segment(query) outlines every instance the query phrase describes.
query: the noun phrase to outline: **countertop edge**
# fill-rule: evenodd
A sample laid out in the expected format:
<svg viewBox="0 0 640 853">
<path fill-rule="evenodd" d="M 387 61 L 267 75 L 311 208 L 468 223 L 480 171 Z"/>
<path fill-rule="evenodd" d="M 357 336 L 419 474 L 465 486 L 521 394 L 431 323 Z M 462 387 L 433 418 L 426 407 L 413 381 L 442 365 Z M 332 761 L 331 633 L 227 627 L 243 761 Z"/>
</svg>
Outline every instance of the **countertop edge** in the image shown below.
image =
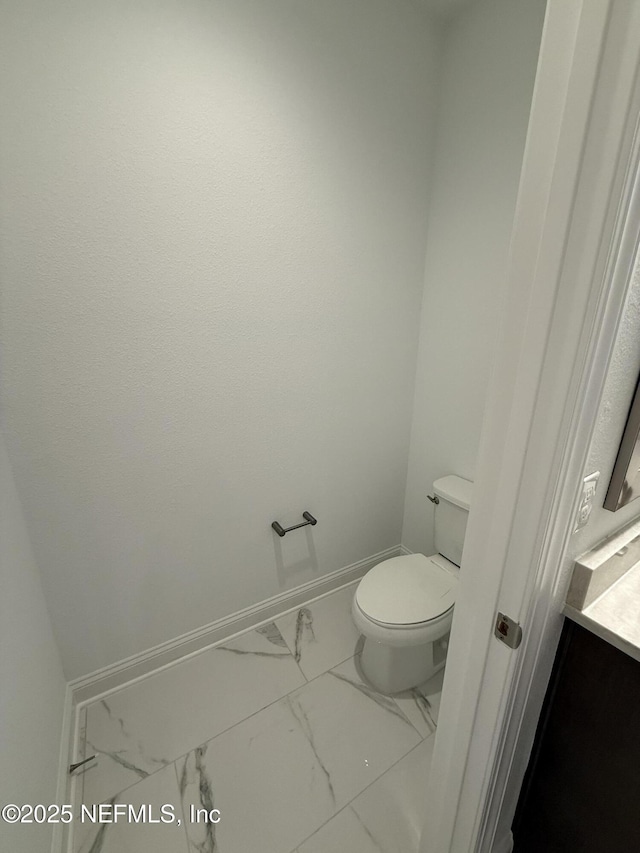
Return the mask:
<svg viewBox="0 0 640 853">
<path fill-rule="evenodd" d="M 578 610 L 570 605 L 565 604 L 562 610 L 563 615 L 575 622 L 615 647 L 619 650 L 640 662 L 640 647 L 635 645 L 621 637 L 614 631 L 602 623 L 587 615 L 585 612 Z"/>
</svg>

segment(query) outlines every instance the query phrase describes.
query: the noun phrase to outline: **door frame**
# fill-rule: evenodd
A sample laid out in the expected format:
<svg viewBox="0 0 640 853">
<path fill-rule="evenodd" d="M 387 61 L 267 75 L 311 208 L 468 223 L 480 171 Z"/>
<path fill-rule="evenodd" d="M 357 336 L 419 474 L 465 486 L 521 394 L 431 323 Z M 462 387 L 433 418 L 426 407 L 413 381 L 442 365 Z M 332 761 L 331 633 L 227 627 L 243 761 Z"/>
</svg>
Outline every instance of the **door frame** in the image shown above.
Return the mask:
<svg viewBox="0 0 640 853">
<path fill-rule="evenodd" d="M 420 853 L 509 853 L 510 827 L 563 621 L 561 611 L 570 567 L 569 546 L 590 444 L 640 233 L 639 144 L 636 128 L 640 105 L 638 58 L 640 54 L 640 8 L 623 0 L 548 0 L 513 232 L 506 284 L 507 299 L 483 426 L 473 504 L 469 520 L 427 797 Z M 498 609 L 522 623 L 524 635 L 520 650 L 512 651 L 493 638 L 493 627 Z"/>
</svg>

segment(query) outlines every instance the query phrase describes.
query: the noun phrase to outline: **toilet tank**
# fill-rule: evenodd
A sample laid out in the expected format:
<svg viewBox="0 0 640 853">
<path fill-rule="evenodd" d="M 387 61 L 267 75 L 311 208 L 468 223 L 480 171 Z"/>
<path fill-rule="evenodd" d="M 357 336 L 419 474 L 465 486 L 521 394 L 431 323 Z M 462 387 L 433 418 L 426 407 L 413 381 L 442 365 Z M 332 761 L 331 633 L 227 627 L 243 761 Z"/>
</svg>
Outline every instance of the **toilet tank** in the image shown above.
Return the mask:
<svg viewBox="0 0 640 853">
<path fill-rule="evenodd" d="M 455 564 L 460 566 L 473 485 L 472 482 L 454 475 L 450 475 L 434 481 L 433 486 L 434 492 L 439 501 L 435 509 L 435 543 L 437 552 Z"/>
</svg>

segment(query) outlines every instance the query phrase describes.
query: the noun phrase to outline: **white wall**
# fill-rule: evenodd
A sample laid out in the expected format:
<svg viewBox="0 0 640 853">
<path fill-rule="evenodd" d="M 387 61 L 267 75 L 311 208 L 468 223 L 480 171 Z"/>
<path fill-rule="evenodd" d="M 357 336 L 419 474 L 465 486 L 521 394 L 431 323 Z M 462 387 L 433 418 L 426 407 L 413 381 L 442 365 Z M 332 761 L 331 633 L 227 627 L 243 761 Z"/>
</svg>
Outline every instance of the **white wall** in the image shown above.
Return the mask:
<svg viewBox="0 0 640 853">
<path fill-rule="evenodd" d="M 427 16 L 408 0 L 325 0 L 321 3 L 286 0 L 72 0 L 54 5 L 39 0 L 3 3 L 0 70 L 3 322 L 3 396 L 8 447 L 68 678 L 81 675 L 400 542 L 422 282 L 438 44 Z M 295 523 L 306 508 L 320 520 L 316 528 L 276 541 L 270 522 Z"/>
<path fill-rule="evenodd" d="M 629 523 L 640 514 L 640 501 L 636 500 L 614 513 L 602 507 L 605 498 L 640 371 L 640 271 L 640 260 L 637 258 L 618 332 L 596 421 L 594 434 L 590 447 L 585 476 L 595 471 L 601 472 L 588 525 L 573 535 L 570 546 L 570 555 L 574 558 L 591 548 L 602 539 Z M 567 566 L 565 586 L 568 586 L 573 563 Z"/>
<path fill-rule="evenodd" d="M 55 643 L 38 573 L 32 554 L 3 439 L 0 433 L 0 575 L 2 587 L 0 597 L 0 769 L 0 804 L 47 803 L 55 802 L 65 688 L 60 657 Z M 0 849 L 17 853 L 44 853 L 50 849 L 52 827 L 45 825 L 10 825 L 0 820 Z"/>
<path fill-rule="evenodd" d="M 494 339 L 500 323 L 503 279 L 518 186 L 546 0 L 480 0 L 452 21 L 445 38 L 440 111 L 426 261 L 425 283 L 402 543 L 415 552 L 433 553 L 433 509 L 426 499 L 435 478 L 451 472 L 473 480 L 488 380 L 494 351 Z"/>
</svg>

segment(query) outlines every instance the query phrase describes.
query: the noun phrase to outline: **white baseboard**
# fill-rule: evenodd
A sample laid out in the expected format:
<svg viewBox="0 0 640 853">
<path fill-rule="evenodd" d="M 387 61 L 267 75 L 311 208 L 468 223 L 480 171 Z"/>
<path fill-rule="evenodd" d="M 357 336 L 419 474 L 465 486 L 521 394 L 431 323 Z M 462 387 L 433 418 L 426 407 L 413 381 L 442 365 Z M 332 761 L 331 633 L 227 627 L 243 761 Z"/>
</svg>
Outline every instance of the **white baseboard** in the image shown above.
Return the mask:
<svg viewBox="0 0 640 853">
<path fill-rule="evenodd" d="M 71 802 L 67 799 L 68 784 L 69 780 L 68 767 L 71 760 L 70 756 L 74 748 L 76 739 L 75 732 L 75 709 L 73 705 L 73 694 L 70 684 L 66 685 L 62 721 L 58 768 L 58 776 L 56 788 L 56 797 L 55 802 L 60 805 Z M 63 853 L 67 848 L 67 825 L 60 823 L 54 823 L 53 827 L 51 849 L 52 853 Z"/>
<path fill-rule="evenodd" d="M 514 839 L 511 831 L 509 829 L 508 833 L 498 840 L 494 841 L 492 848 L 491 853 L 512 853 L 514 846 Z"/>
<path fill-rule="evenodd" d="M 234 635 L 269 621 L 314 599 L 330 593 L 360 578 L 373 566 L 382 560 L 410 552 L 402 546 L 397 545 L 343 568 L 317 578 L 293 589 L 284 592 L 176 638 L 70 682 L 71 697 L 75 706 L 86 703 L 117 689 L 130 682 L 135 681 L 188 656 L 201 652 L 217 643 L 225 641 Z"/>
</svg>

